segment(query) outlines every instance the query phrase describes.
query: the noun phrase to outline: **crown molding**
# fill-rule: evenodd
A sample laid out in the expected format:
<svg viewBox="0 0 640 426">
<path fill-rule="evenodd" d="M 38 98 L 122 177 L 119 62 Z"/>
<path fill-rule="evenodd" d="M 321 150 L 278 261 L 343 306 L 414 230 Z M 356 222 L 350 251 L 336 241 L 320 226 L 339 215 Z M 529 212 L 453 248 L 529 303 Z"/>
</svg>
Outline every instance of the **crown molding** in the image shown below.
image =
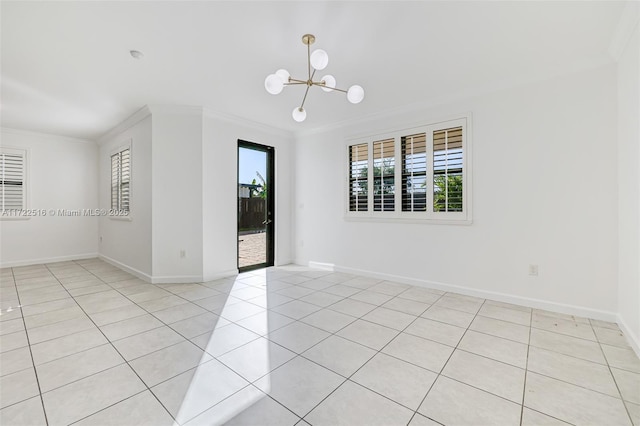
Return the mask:
<svg viewBox="0 0 640 426">
<path fill-rule="evenodd" d="M 95 144 L 95 140 L 77 138 L 66 136 L 39 132 L 14 128 L 6 127 L 0 127 L 2 133 L 8 133 L 18 135 L 36 137 L 48 139 L 54 139 L 58 141 L 62 141 L 74 143 Z"/>
<path fill-rule="evenodd" d="M 276 136 L 290 139 L 294 139 L 294 133 L 289 131 L 246 119 L 241 117 L 212 110 L 206 107 L 200 106 L 176 105 L 155 105 L 146 105 L 99 137 L 96 141 L 99 145 L 113 138 L 141 121 L 147 117 L 156 114 L 191 115 L 198 115 L 215 119 L 240 126 Z"/>
<path fill-rule="evenodd" d="M 296 139 L 332 131 L 343 130 L 353 127 L 365 125 L 373 122 L 386 120 L 437 107 L 444 106 L 467 100 L 529 85 L 599 68 L 614 64 L 611 58 L 605 54 L 598 59 L 586 61 L 579 61 L 559 69 L 543 73 L 535 73 L 504 80 L 467 90 L 440 95 L 425 101 L 420 101 L 368 114 L 355 118 L 336 122 L 325 125 L 298 131 L 294 133 Z"/>
<path fill-rule="evenodd" d="M 97 140 L 98 146 L 110 140 L 138 123 L 147 117 L 151 115 L 151 111 L 149 107 L 145 105 L 130 116 L 106 132 L 101 136 Z"/>
<path fill-rule="evenodd" d="M 619 60 L 627 47 L 634 32 L 640 22 L 640 2 L 634 1 L 627 1 L 626 5 L 621 15 L 617 26 L 612 37 L 608 51 L 611 56 L 615 61 Z"/>
<path fill-rule="evenodd" d="M 145 106 L 149 109 L 151 115 L 156 114 L 186 115 L 194 115 L 198 116 L 203 114 L 204 109 L 202 106 L 180 105 L 158 104 L 153 104 Z"/>
<path fill-rule="evenodd" d="M 240 126 L 247 127 L 254 130 L 270 134 L 275 136 L 293 139 L 295 136 L 295 132 L 286 130 L 255 121 L 249 120 L 245 118 L 217 111 L 215 111 L 205 107 L 203 109 L 205 117 L 216 119 Z"/>
</svg>

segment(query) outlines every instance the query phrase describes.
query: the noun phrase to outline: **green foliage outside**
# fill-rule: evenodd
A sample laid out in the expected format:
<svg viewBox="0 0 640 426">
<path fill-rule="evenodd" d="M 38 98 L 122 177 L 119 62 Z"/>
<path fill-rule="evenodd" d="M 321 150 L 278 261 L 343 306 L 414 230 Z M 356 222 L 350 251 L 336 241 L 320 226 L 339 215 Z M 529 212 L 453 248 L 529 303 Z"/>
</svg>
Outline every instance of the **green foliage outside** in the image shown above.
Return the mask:
<svg viewBox="0 0 640 426">
<path fill-rule="evenodd" d="M 438 175 L 434 177 L 434 211 L 438 212 L 445 211 L 463 211 L 463 202 L 462 198 L 463 192 L 463 180 L 462 176 L 456 175 Z M 384 163 L 382 166 L 374 166 L 373 173 L 375 183 L 374 190 L 374 195 L 387 194 L 394 193 L 395 189 L 394 183 L 395 169 L 393 164 Z M 360 171 L 360 176 L 363 180 L 357 181 L 362 192 L 366 195 L 368 188 L 368 167 L 364 166 Z M 382 178 L 376 180 L 375 178 Z M 445 187 L 447 192 L 445 194 Z"/>
<path fill-rule="evenodd" d="M 252 193 L 251 194 L 252 197 L 259 197 L 263 199 L 266 199 L 267 195 L 266 183 L 262 180 L 262 185 L 259 187 L 251 189 Z M 253 185 L 257 185 L 257 182 L 255 178 L 254 178 L 251 183 Z"/>
<path fill-rule="evenodd" d="M 384 161 L 381 166 L 374 166 L 373 170 L 374 182 L 374 195 L 391 194 L 395 192 L 394 178 L 395 176 L 395 166 L 390 162 Z M 368 167 L 366 166 L 360 170 L 360 178 L 365 179 L 358 182 L 362 192 L 367 193 L 368 185 L 367 176 L 368 178 Z"/>
<path fill-rule="evenodd" d="M 463 183 L 462 176 L 455 175 L 451 176 L 438 175 L 434 177 L 434 211 L 438 212 L 443 211 L 462 211 L 463 203 L 462 199 L 463 189 Z M 448 200 L 445 191 L 445 187 L 448 194 Z"/>
</svg>

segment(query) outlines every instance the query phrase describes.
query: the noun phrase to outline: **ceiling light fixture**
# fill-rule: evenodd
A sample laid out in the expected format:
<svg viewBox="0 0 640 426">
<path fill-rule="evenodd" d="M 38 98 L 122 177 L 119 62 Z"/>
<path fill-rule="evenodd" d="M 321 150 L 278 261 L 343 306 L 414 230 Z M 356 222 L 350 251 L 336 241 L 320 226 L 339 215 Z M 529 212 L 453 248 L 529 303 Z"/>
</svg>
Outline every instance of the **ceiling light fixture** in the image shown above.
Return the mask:
<svg viewBox="0 0 640 426">
<path fill-rule="evenodd" d="M 336 88 L 336 79 L 331 75 L 325 75 L 318 81 L 313 80 L 316 72 L 325 69 L 329 61 L 328 55 L 324 50 L 318 49 L 312 52 L 310 50 L 310 45 L 315 42 L 315 36 L 311 34 L 306 34 L 302 37 L 302 41 L 307 47 L 307 58 L 308 78 L 305 80 L 298 79 L 291 77 L 288 71 L 284 69 L 280 69 L 266 77 L 265 82 L 265 89 L 271 94 L 275 95 L 281 93 L 285 86 L 302 85 L 307 85 L 306 90 L 301 105 L 293 110 L 292 115 L 293 119 L 298 122 L 303 122 L 306 118 L 306 112 L 304 106 L 309 90 L 313 86 L 320 86 L 324 92 L 340 91 L 347 94 L 348 101 L 354 104 L 360 103 L 364 97 L 364 89 L 358 85 L 351 86 L 348 90 L 344 90 Z"/>
</svg>

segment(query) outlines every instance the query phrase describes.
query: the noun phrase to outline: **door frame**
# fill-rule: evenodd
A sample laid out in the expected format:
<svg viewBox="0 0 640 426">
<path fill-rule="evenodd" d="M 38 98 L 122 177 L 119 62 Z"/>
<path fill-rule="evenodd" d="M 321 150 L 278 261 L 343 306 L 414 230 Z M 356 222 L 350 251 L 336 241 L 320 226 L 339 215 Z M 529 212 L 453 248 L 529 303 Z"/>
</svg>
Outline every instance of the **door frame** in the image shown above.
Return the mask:
<svg viewBox="0 0 640 426">
<path fill-rule="evenodd" d="M 238 139 L 237 144 L 237 166 L 236 189 L 236 204 L 237 226 L 236 232 L 237 246 L 237 265 L 239 272 L 243 272 L 273 266 L 275 261 L 275 220 L 276 216 L 275 211 L 275 151 L 274 147 Z M 270 221 L 266 226 L 266 262 L 258 264 L 241 267 L 239 265 L 239 220 L 238 201 L 240 158 L 239 152 L 241 148 L 257 150 L 266 153 L 266 167 L 267 215 Z"/>
</svg>

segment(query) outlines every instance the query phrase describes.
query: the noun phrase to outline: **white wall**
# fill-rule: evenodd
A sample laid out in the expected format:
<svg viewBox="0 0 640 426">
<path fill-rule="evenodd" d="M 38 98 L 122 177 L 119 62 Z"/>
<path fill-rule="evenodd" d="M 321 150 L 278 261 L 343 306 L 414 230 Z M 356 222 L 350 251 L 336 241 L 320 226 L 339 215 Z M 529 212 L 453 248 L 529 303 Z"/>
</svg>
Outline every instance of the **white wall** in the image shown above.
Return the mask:
<svg viewBox="0 0 640 426">
<path fill-rule="evenodd" d="M 295 161 L 296 173 L 296 263 L 312 261 L 334 264 L 339 268 L 377 274 L 389 274 L 390 278 L 412 280 L 430 285 L 463 286 L 459 291 L 598 317 L 613 319 L 617 308 L 617 158 L 615 146 L 616 124 L 616 68 L 612 65 L 432 108 L 406 111 L 351 126 L 298 137 Z M 410 125 L 425 124 L 469 112 L 473 114 L 473 224 L 469 226 L 345 221 L 344 216 L 346 138 L 353 135 L 406 128 Z M 528 264 L 539 264 L 539 277 L 528 277 Z"/>
<path fill-rule="evenodd" d="M 155 281 L 195 282 L 202 279 L 202 131 L 202 108 L 178 107 L 152 107 L 152 180 L 153 184 L 152 193 L 153 276 Z M 182 258 L 181 251 L 185 254 Z"/>
<path fill-rule="evenodd" d="M 639 82 L 640 68 L 640 38 L 638 25 L 635 30 L 618 62 L 618 215 L 619 296 L 618 298 L 620 319 L 627 335 L 635 341 L 635 349 L 640 355 L 640 86 Z"/>
<path fill-rule="evenodd" d="M 292 139 L 289 134 L 268 127 L 214 114 L 200 107 L 176 106 L 153 106 L 144 108 L 112 131 L 112 135 L 102 140 L 100 148 L 101 176 L 101 207 L 109 208 L 110 152 L 130 139 L 132 144 L 132 181 L 131 222 L 102 217 L 100 233 L 103 237 L 100 254 L 107 259 L 153 282 L 197 282 L 237 273 L 237 140 L 242 139 L 275 147 L 276 171 L 276 246 L 275 261 L 278 265 L 292 262 Z"/>
<path fill-rule="evenodd" d="M 97 165 L 97 146 L 94 142 L 3 128 L 1 134 L 1 143 L 3 147 L 13 147 L 27 150 L 28 171 L 27 184 L 28 208 L 35 209 L 57 210 L 96 209 L 98 205 L 96 191 L 98 178 Z M 4 267 L 47 262 L 52 262 L 75 258 L 95 256 L 98 250 L 97 243 L 98 218 L 89 216 L 53 216 L 49 211 L 46 217 L 32 217 L 27 220 L 0 220 L 0 265 Z"/>
<path fill-rule="evenodd" d="M 100 208 L 109 209 L 111 205 L 110 191 L 111 185 L 111 166 L 110 157 L 114 150 L 127 143 L 131 143 L 131 185 L 130 220 L 120 220 L 104 216 L 100 217 L 99 234 L 102 239 L 99 245 L 99 254 L 108 260 L 121 266 L 130 271 L 149 279 L 152 274 L 151 193 L 152 186 L 151 179 L 151 162 L 152 118 L 146 111 L 140 121 L 136 121 L 132 124 L 100 141 L 99 159 L 100 169 L 100 181 L 97 187 L 100 199 Z"/>
<path fill-rule="evenodd" d="M 237 157 L 238 139 L 275 147 L 275 265 L 289 264 L 293 259 L 292 252 L 292 238 L 293 226 L 292 209 L 293 187 L 293 145 L 292 138 L 288 133 L 262 126 L 221 117 L 205 111 L 203 141 L 203 236 L 203 273 L 206 280 L 237 271 Z"/>
</svg>

